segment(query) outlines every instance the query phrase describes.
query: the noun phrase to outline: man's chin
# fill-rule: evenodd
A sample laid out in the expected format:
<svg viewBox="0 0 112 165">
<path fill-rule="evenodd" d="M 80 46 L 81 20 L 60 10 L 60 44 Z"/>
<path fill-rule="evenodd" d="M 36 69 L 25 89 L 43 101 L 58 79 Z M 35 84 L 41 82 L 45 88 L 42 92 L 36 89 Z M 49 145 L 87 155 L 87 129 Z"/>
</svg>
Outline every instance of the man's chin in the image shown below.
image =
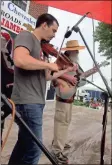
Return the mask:
<svg viewBox="0 0 112 165">
<path fill-rule="evenodd" d="M 45 40 L 48 42 L 49 42 L 53 39 L 51 38 L 46 38 Z"/>
<path fill-rule="evenodd" d="M 51 41 L 53 38 L 53 37 L 51 37 L 47 39 L 49 40 L 47 41 Z"/>
<path fill-rule="evenodd" d="M 45 41 L 49 42 L 51 40 L 47 38 L 43 40 L 45 40 Z"/>
</svg>

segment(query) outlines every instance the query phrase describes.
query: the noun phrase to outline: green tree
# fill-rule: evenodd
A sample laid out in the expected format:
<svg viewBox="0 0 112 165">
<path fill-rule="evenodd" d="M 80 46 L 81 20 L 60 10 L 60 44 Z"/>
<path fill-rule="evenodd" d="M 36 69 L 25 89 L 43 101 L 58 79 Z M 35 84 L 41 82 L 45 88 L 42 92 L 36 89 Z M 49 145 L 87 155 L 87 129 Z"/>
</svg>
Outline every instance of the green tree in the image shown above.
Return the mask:
<svg viewBox="0 0 112 165">
<path fill-rule="evenodd" d="M 112 25 L 103 23 L 101 22 L 99 22 L 97 27 L 96 28 L 94 36 L 95 37 L 95 41 L 98 41 L 99 43 L 99 53 L 102 53 L 102 56 L 105 56 L 107 60 L 111 59 L 112 57 Z"/>
</svg>

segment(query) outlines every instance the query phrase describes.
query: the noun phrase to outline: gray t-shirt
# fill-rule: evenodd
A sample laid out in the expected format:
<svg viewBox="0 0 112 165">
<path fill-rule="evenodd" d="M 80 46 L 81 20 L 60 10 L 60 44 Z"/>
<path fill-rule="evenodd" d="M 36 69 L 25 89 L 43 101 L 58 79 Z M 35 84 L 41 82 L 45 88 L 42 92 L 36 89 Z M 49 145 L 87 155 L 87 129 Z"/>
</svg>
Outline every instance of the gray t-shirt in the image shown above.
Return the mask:
<svg viewBox="0 0 112 165">
<path fill-rule="evenodd" d="M 14 85 L 12 95 L 12 97 L 11 97 L 15 104 L 30 104 L 34 103 L 45 104 L 45 97 L 46 85 L 45 74 L 45 70 L 24 70 L 17 67 L 15 67 L 14 70 Z M 41 50 L 40 42 L 37 39 L 35 35 L 27 31 L 23 31 L 17 36 L 15 40 L 15 44 L 14 48 L 21 47 L 19 46 L 27 48 L 29 51 L 31 56 L 37 59 L 41 60 L 44 58 L 42 53 Z"/>
</svg>

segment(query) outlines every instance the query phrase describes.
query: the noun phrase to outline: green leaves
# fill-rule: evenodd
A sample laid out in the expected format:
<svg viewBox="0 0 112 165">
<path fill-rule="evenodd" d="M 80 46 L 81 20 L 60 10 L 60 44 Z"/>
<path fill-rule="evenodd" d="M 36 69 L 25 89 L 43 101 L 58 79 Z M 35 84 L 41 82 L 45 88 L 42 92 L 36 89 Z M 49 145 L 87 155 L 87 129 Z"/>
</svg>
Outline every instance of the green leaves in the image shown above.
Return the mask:
<svg viewBox="0 0 112 165">
<path fill-rule="evenodd" d="M 106 56 L 106 58 L 108 61 L 111 57 L 112 59 L 112 25 L 103 23 L 101 22 L 99 22 L 97 28 L 96 26 L 96 30 L 94 35 L 95 41 L 99 42 L 99 53 L 102 53 L 102 56 Z"/>
</svg>

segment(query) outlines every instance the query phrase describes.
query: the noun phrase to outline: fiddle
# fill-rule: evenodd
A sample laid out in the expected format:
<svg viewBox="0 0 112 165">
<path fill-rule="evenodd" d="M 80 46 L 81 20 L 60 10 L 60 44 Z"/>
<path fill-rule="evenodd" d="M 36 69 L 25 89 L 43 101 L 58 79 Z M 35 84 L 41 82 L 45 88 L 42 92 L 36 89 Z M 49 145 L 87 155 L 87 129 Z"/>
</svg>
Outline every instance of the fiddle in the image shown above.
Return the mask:
<svg viewBox="0 0 112 165">
<path fill-rule="evenodd" d="M 56 61 L 55 61 L 58 66 L 60 70 L 65 69 L 70 66 L 72 66 L 73 68 L 74 65 L 69 58 L 65 55 L 61 53 L 60 55 L 57 50 L 53 47 L 54 46 L 48 43 L 45 42 L 41 44 L 43 52 L 48 56 L 50 55 L 56 57 Z M 75 93 L 76 89 L 76 87 L 72 85 L 69 81 L 69 79 L 65 80 L 61 78 L 57 78 L 59 79 L 53 81 L 53 85 L 54 85 L 57 96 L 62 96 L 60 97 L 65 98 L 67 97 L 67 100 L 69 95 L 69 97 Z M 77 75 L 76 71 L 75 74 L 73 71 L 73 76 Z M 51 75 L 53 75 L 53 72 L 51 72 Z M 67 93 L 67 96 L 66 95 Z"/>
<path fill-rule="evenodd" d="M 50 55 L 56 58 L 55 64 L 56 62 L 57 66 L 58 64 L 59 70 L 65 69 L 70 66 L 73 67 L 74 65 L 68 57 L 61 53 L 60 55 L 59 53 L 53 46 L 53 45 L 44 41 L 44 42 L 41 43 L 42 50 L 47 56 L 48 57 Z"/>
<path fill-rule="evenodd" d="M 56 57 L 57 59 L 58 52 L 53 46 L 53 45 L 45 41 L 42 41 L 41 45 L 43 53 L 44 52 L 48 57 L 50 55 Z"/>
</svg>

